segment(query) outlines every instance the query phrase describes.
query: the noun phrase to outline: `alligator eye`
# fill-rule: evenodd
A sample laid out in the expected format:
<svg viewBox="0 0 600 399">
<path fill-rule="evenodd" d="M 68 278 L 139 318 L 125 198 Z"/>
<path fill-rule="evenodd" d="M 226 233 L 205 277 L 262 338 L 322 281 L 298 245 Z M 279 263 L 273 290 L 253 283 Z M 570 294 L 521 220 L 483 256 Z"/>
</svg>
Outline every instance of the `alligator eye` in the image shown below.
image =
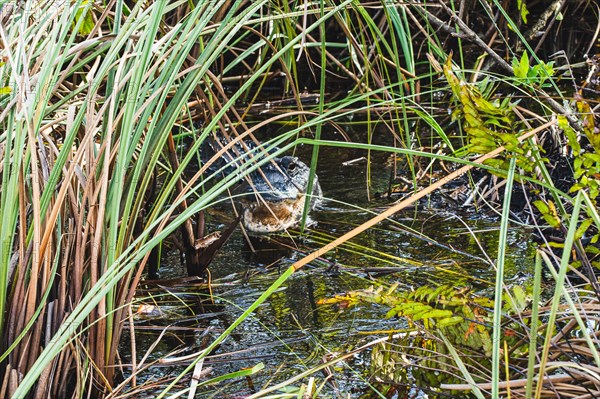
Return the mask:
<svg viewBox="0 0 600 399">
<path fill-rule="evenodd" d="M 293 162 L 291 163 L 290 163 L 287 169 L 288 172 L 293 173 L 297 170 L 297 164 Z"/>
</svg>

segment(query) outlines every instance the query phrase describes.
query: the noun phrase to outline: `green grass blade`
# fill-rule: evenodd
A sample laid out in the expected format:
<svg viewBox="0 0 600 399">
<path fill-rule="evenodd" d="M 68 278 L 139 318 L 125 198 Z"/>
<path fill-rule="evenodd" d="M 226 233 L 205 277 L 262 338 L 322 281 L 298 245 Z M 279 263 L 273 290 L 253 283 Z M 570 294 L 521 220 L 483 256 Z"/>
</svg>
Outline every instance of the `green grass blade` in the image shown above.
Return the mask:
<svg viewBox="0 0 600 399">
<path fill-rule="evenodd" d="M 527 381 L 525 397 L 528 399 L 532 397 L 535 373 L 535 365 L 538 360 L 537 343 L 539 324 L 539 306 L 541 297 L 542 271 L 542 260 L 540 251 L 536 251 L 534 276 L 532 300 L 532 309 L 529 338 L 530 338 L 528 358 Z"/>
<path fill-rule="evenodd" d="M 498 385 L 500 378 L 501 351 L 502 321 L 503 307 L 502 302 L 504 287 L 504 265 L 507 248 L 507 237 L 510 214 L 511 206 L 510 208 L 512 189 L 515 175 L 516 161 L 516 157 L 513 157 L 510 162 L 504 195 L 503 210 L 500 225 L 500 230 L 498 244 L 498 258 L 496 264 L 496 275 L 494 297 L 494 312 L 493 317 L 492 346 L 492 397 L 499 397 L 499 392 Z"/>
</svg>

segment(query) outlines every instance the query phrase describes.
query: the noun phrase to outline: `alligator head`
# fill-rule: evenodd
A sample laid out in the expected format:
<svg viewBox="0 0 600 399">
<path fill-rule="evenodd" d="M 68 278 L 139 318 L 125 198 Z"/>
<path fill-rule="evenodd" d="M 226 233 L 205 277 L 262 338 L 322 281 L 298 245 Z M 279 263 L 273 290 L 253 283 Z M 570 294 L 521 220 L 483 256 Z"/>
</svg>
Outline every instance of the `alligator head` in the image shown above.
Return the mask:
<svg viewBox="0 0 600 399">
<path fill-rule="evenodd" d="M 295 156 L 285 156 L 280 158 L 275 158 L 254 172 L 250 173 L 246 191 L 256 193 L 256 201 L 244 204 L 244 208 L 242 212 L 242 221 L 247 230 L 259 233 L 267 233 L 281 231 L 297 225 L 303 213 L 310 171 L 309 167 Z M 211 163 L 209 170 L 218 171 L 224 175 L 235 173 L 237 169 L 244 169 L 251 161 L 251 157 L 245 156 L 250 152 L 258 153 L 256 144 L 252 141 L 239 142 L 228 151 L 220 151 L 227 143 L 221 138 L 208 140 L 202 149 L 202 159 L 206 162 L 218 152 L 223 152 L 219 158 Z M 310 210 L 316 206 L 323 193 L 315 175 L 313 182 Z"/>
<path fill-rule="evenodd" d="M 297 225 L 301 218 L 305 205 L 310 168 L 296 157 L 286 156 L 276 159 L 260 170 L 251 174 L 252 184 L 251 190 L 262 195 L 256 201 L 244 209 L 242 219 L 245 227 L 250 231 L 260 233 L 270 233 L 284 230 Z M 310 209 L 314 208 L 318 203 L 322 193 L 317 177 L 315 175 L 310 200 Z"/>
</svg>

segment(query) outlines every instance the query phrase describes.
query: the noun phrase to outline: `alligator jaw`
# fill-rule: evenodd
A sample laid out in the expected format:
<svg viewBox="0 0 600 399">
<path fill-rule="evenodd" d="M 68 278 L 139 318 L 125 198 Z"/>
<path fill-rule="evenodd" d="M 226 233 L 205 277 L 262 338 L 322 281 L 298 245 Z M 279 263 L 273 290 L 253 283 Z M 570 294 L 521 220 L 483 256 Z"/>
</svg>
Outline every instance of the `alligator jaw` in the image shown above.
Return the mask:
<svg viewBox="0 0 600 399">
<path fill-rule="evenodd" d="M 271 233 L 286 230 L 295 226 L 300 221 L 304 207 L 305 199 L 305 195 L 299 194 L 295 199 L 285 199 L 276 202 L 256 203 L 245 209 L 243 213 L 243 223 L 245 228 L 251 232 L 260 233 Z"/>
</svg>

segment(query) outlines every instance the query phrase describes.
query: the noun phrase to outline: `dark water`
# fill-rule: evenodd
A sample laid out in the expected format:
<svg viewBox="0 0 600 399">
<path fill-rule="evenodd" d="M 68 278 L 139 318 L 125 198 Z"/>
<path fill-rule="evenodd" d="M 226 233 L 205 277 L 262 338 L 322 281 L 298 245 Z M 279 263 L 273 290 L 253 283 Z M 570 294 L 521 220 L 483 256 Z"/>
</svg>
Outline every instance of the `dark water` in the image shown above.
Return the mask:
<svg viewBox="0 0 600 399">
<path fill-rule="evenodd" d="M 198 390 L 197 397 L 240 398 L 266 386 L 272 386 L 321 363 L 326 356 L 346 353 L 376 338 L 385 336 L 385 331 L 407 328 L 404 319 L 385 319 L 387 308 L 367 305 L 344 309 L 330 305 L 317 305 L 317 300 L 354 290 L 367 288 L 373 285 L 399 283 L 397 290 L 409 290 L 424 285 L 448 284 L 458 287 L 472 287 L 477 291 L 490 290 L 496 273 L 486 260 L 486 252 L 493 260 L 497 251 L 498 221 L 483 215 L 448 206 L 430 208 L 426 200 L 415 209 L 404 210 L 392 219 L 381 224 L 298 271 L 225 341 L 204 366 L 213 368 L 212 377 L 254 366 L 262 361 L 266 367 L 250 379 L 242 378 Z M 360 151 L 322 149 L 319 161 L 319 176 L 326 200 L 311 216 L 317 223 L 302 237 L 297 233 L 264 237 L 251 237 L 254 253 L 239 230 L 216 257 L 210 268 L 216 305 L 198 309 L 196 297 L 206 297 L 206 291 L 186 287 L 154 288 L 152 293 L 165 295 L 158 302 L 163 315 L 138 317 L 137 328 L 138 359 L 165 325 L 178 327 L 166 335 L 151 357 L 157 358 L 179 348 L 190 354 L 222 331 L 254 301 L 293 262 L 372 217 L 370 212 L 391 205 L 388 199 L 368 201 L 366 161 L 343 165 L 348 161 L 369 155 Z M 335 383 L 327 386 L 319 397 L 377 397 L 368 386 L 370 355 L 368 350 L 334 366 Z M 506 268 L 507 277 L 526 278 L 531 266 L 532 250 L 527 229 L 512 229 L 509 234 L 509 252 Z M 386 156 L 379 154 L 371 159 L 371 198 L 375 198 L 377 192 L 386 192 L 390 174 Z M 171 250 L 165 255 L 161 273 L 163 278 L 185 277 L 177 251 Z M 140 380 L 171 376 L 183 369 L 182 365 L 155 365 Z M 209 220 L 213 229 L 227 222 L 222 212 L 217 212 Z M 305 149 L 298 154 L 308 162 Z M 324 374 L 316 373 L 320 384 Z M 308 382 L 306 378 L 294 385 Z"/>
</svg>

